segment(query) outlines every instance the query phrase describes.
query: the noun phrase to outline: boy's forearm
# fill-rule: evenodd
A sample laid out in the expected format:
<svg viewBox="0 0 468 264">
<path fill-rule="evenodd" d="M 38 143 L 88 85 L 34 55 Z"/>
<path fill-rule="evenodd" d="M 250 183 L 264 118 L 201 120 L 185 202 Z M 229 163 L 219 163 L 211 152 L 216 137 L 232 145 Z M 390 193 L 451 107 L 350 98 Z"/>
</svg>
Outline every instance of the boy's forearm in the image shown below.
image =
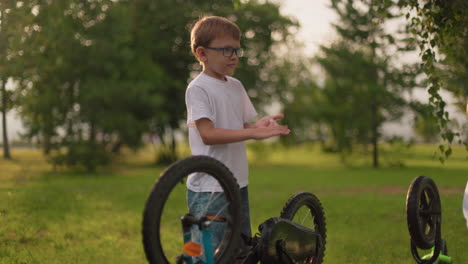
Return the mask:
<svg viewBox="0 0 468 264">
<path fill-rule="evenodd" d="M 205 135 L 201 135 L 203 141 L 206 145 L 210 145 L 225 144 L 234 143 L 248 140 L 253 138 L 253 134 L 250 128 L 240 129 L 229 129 L 215 128 L 211 128 Z"/>
<path fill-rule="evenodd" d="M 258 122 L 253 125 L 251 124 L 244 124 L 244 129 L 233 129 L 215 128 L 212 122 L 209 119 L 203 118 L 196 121 L 196 126 L 202 140 L 204 144 L 208 145 L 225 144 L 233 143 L 254 139 L 258 140 L 280 135 L 286 135 L 290 133 L 290 132 L 287 126 L 275 125 L 268 127 L 261 127 L 257 126 Z"/>
<path fill-rule="evenodd" d="M 244 123 L 244 128 L 247 129 L 256 128 L 258 127 L 254 124 L 248 123 Z"/>
<path fill-rule="evenodd" d="M 251 139 L 258 140 L 269 138 L 274 136 L 287 135 L 291 132 L 286 126 L 278 126 L 272 127 L 260 127 L 252 128 L 236 129 L 232 129 L 212 128 L 207 131 L 203 131 L 206 133 L 200 133 L 203 141 L 206 145 L 226 144 L 239 142 L 244 141 Z"/>
</svg>

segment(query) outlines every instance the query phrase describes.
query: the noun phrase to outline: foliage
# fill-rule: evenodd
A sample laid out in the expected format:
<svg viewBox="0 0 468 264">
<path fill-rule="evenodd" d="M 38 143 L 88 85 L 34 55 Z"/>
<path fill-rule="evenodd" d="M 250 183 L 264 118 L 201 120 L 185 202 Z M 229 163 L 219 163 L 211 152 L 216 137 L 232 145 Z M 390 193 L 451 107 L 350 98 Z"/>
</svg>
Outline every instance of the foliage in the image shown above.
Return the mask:
<svg viewBox="0 0 468 264">
<path fill-rule="evenodd" d="M 289 90 L 290 86 L 284 86 L 277 73 L 282 66 L 281 54 L 276 51 L 284 46 L 293 39 L 292 32 L 300 25 L 291 18 L 280 15 L 280 5 L 268 2 L 263 3 L 256 1 L 249 1 L 233 12 L 230 10 L 225 10 L 222 14 L 228 17 L 232 17 L 241 29 L 243 33 L 241 44 L 246 50 L 245 58 L 242 58 L 240 65 L 236 71 L 235 77 L 241 80 L 250 96 L 256 108 L 261 110 L 265 106 L 271 105 L 272 100 L 274 101 L 280 97 L 282 93 Z"/>
<path fill-rule="evenodd" d="M 440 132 L 437 120 L 432 113 L 432 109 L 430 105 L 418 103 L 413 103 L 412 107 L 417 109 L 417 114 L 414 118 L 414 130 L 416 134 L 422 137 L 424 143 L 434 143 L 437 139 Z"/>
<path fill-rule="evenodd" d="M 86 157 L 95 157 L 101 148 L 114 153 L 123 144 L 132 147 L 138 147 L 141 142 L 141 136 L 148 126 L 147 121 L 158 108 L 158 102 L 163 100 L 155 95 L 154 88 L 159 72 L 153 67 L 148 67 L 132 50 L 131 25 L 127 15 L 127 9 L 110 1 L 102 1 L 97 3 L 69 1 L 62 1 L 30 3 L 31 11 L 39 10 L 29 15 L 34 15 L 33 26 L 22 45 L 25 61 L 30 61 L 23 76 L 28 82 L 20 88 L 24 95 L 20 109 L 27 127 L 29 137 L 37 136 L 42 143 L 46 155 L 66 151 L 65 157 L 75 157 L 69 162 L 58 162 L 63 160 L 60 155 L 50 160 L 69 165 L 82 163 L 89 169 L 95 168 Z M 89 155 L 75 155 L 76 144 L 84 143 L 79 149 L 91 146 L 87 152 L 97 152 Z M 102 159 L 95 159 L 91 162 L 98 162 Z"/>
<path fill-rule="evenodd" d="M 98 166 L 105 165 L 110 162 L 110 157 L 109 153 L 105 151 L 103 147 L 94 142 L 78 142 L 80 141 L 67 144 L 67 148 L 66 152 L 59 150 L 54 151 L 53 155 L 51 155 L 50 160 L 54 167 L 54 170 L 64 167 L 71 167 L 78 168 L 82 167 L 88 171 L 95 171 Z"/>
<path fill-rule="evenodd" d="M 16 48 L 20 39 L 16 31 L 21 30 L 21 27 L 24 23 L 25 15 L 24 10 L 25 8 L 22 2 L 8 0 L 0 2 L 0 35 L 2 36 L 0 40 L 0 111 L 2 116 L 3 152 L 4 158 L 8 159 L 12 158 L 10 154 L 6 115 L 8 111 L 9 111 L 17 105 L 17 93 L 7 89 L 7 83 L 15 81 L 19 78 L 20 64 L 17 58 L 21 55 Z"/>
<path fill-rule="evenodd" d="M 420 1 L 416 0 L 402 2 L 409 9 L 406 16 L 410 21 L 410 25 L 415 36 L 414 41 L 418 44 L 423 67 L 429 81 L 429 86 L 430 102 L 439 124 L 441 135 L 447 145 L 440 145 L 441 154 L 440 159 L 442 162 L 451 155 L 451 145 L 460 134 L 453 131 L 449 125 L 450 121 L 449 115 L 446 109 L 447 104 L 442 97 L 440 93 L 440 89 L 446 89 L 452 92 L 456 96 L 463 111 L 468 103 L 468 92 L 467 83 L 468 69 L 468 2 L 464 0 L 445 1 L 431 0 Z M 468 152 L 468 142 L 464 141 L 465 146 Z M 458 143 L 464 142 L 460 137 Z"/>
<path fill-rule="evenodd" d="M 276 67 L 269 60 L 275 56 L 271 52 L 277 43 L 286 42 L 290 29 L 298 24 L 279 14 L 279 6 L 268 2 L 262 3 L 254 0 L 237 4 L 235 9 L 232 1 L 176 1 L 177 7 L 170 0 L 150 1 L 80 1 L 74 0 L 56 1 L 22 0 L 24 16 L 14 32 L 19 42 L 15 49 L 21 66 L 17 92 L 22 95 L 19 107 L 27 131 L 26 136 L 37 140 L 52 162 L 71 165 L 78 163 L 91 169 L 85 156 L 93 157 L 102 150 L 107 154 L 102 162 L 125 146 L 136 148 L 141 147 L 143 135 L 148 134 L 160 140 L 164 160 L 171 162 L 177 159 L 175 133 L 184 122 L 185 114 L 184 96 L 187 83 L 200 68 L 190 53 L 189 24 L 203 15 L 221 15 L 235 21 L 245 33 L 242 43 L 248 50 L 248 59 L 236 74 L 243 82 L 256 103 L 265 105 L 277 90 L 270 71 Z M 87 149 L 86 155 L 75 155 L 76 149 Z"/>
<path fill-rule="evenodd" d="M 324 142 L 324 132 L 319 121 L 320 113 L 316 106 L 323 103 L 323 97 L 319 86 L 315 80 L 312 70 L 313 66 L 309 61 L 293 54 L 289 54 L 277 65 L 281 65 L 276 71 L 280 86 L 285 88 L 278 93 L 279 99 L 283 108 L 283 112 L 286 117 L 288 127 L 291 129 L 292 133 L 286 137 L 281 137 L 281 142 L 287 145 L 295 145 L 312 141 Z"/>
<path fill-rule="evenodd" d="M 398 3 L 391 1 L 346 1 L 332 0 L 331 5 L 338 15 L 338 23 L 334 25 L 339 37 L 335 43 L 321 48 L 322 54 L 317 57 L 317 61 L 325 72 L 322 88 L 309 97 L 315 102 L 309 105 L 313 108 L 309 112 L 318 124 L 316 127 L 321 135 L 325 135 L 325 149 L 345 154 L 351 152 L 356 144 L 364 147 L 371 146 L 374 167 L 378 167 L 378 144 L 382 136 L 380 131 L 384 122 L 396 120 L 401 117 L 408 104 L 404 96 L 415 84 L 414 80 L 418 70 L 412 65 L 397 65 L 396 58 L 411 47 L 406 47 L 404 31 L 397 34 L 388 33 L 384 24 L 399 18 L 402 14 L 396 8 Z"/>
</svg>

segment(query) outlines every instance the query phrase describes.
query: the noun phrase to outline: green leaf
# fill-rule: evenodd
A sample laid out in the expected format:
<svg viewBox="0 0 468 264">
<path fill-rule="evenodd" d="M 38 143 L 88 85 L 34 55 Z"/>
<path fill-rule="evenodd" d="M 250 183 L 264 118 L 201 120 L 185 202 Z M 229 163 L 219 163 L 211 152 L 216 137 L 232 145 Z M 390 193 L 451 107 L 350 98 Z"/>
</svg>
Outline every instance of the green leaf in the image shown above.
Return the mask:
<svg viewBox="0 0 468 264">
<path fill-rule="evenodd" d="M 445 157 L 448 158 L 452 153 L 452 149 L 450 146 L 445 152 Z"/>
<path fill-rule="evenodd" d="M 236 10 L 240 8 L 241 6 L 241 0 L 233 0 L 233 4 L 234 10 Z"/>
<path fill-rule="evenodd" d="M 442 154 L 445 150 L 445 145 L 441 145 L 443 144 L 439 145 L 439 149 Z"/>
<path fill-rule="evenodd" d="M 439 156 L 439 160 L 443 165 L 445 161 L 445 158 L 441 156 Z"/>
</svg>

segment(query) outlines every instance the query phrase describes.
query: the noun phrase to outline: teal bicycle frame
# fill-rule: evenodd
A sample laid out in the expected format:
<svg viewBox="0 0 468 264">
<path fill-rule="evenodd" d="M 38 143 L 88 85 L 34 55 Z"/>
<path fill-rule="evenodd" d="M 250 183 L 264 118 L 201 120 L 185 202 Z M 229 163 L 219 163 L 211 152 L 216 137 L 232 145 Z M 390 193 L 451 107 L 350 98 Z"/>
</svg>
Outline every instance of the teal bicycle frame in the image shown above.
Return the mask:
<svg viewBox="0 0 468 264">
<path fill-rule="evenodd" d="M 209 230 L 211 223 L 208 219 L 202 218 L 203 219 L 198 219 L 191 215 L 192 214 L 187 214 L 181 218 L 184 237 L 184 244 L 185 244 L 191 241 L 192 237 L 191 231 L 192 227 L 197 227 L 201 230 L 202 234 L 202 241 L 203 251 L 205 256 L 206 262 L 202 262 L 205 264 L 215 264 L 212 245 L 211 242 L 211 233 Z M 184 263 L 189 264 L 193 264 L 193 256 L 189 256 L 189 255 L 185 253 L 177 260 L 177 264 L 180 264 Z"/>
</svg>

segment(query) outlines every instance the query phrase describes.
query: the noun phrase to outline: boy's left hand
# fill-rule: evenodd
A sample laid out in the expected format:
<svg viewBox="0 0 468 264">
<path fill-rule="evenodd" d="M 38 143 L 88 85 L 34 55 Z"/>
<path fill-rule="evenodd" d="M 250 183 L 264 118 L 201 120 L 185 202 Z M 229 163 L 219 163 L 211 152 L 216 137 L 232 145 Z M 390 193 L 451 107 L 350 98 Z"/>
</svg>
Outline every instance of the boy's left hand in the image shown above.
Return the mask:
<svg viewBox="0 0 468 264">
<path fill-rule="evenodd" d="M 284 115 L 282 114 L 278 114 L 276 115 L 265 117 L 259 120 L 255 123 L 255 126 L 259 128 L 264 127 L 266 127 L 278 125 L 278 124 L 276 120 L 284 118 Z"/>
</svg>

